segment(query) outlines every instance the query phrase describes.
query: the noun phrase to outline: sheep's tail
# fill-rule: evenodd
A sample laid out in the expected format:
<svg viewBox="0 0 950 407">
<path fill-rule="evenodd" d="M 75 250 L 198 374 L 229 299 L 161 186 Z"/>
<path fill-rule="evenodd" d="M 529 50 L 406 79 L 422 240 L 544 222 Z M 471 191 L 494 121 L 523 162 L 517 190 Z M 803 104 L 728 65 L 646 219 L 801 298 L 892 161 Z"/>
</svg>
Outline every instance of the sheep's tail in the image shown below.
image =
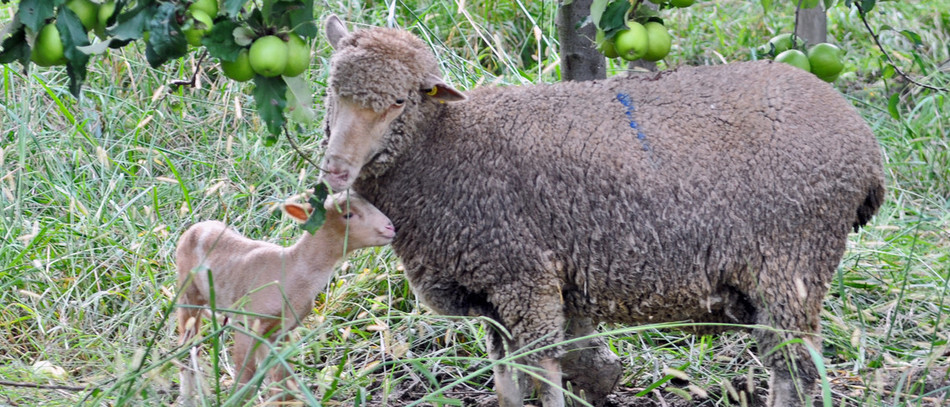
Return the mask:
<svg viewBox="0 0 950 407">
<path fill-rule="evenodd" d="M 853 228 L 856 233 L 859 229 L 859 228 L 867 224 L 883 203 L 885 191 L 882 183 L 876 182 L 870 189 L 862 204 L 858 207 L 855 221 L 853 222 Z"/>
</svg>

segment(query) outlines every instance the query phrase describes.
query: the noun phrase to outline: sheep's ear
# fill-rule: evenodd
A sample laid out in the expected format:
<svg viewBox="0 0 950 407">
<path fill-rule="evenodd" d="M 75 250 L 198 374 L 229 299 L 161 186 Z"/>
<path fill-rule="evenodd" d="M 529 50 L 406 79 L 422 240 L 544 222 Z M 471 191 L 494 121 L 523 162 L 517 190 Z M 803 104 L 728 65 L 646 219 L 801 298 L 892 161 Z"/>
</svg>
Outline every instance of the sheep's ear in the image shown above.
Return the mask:
<svg viewBox="0 0 950 407">
<path fill-rule="evenodd" d="M 325 22 L 325 28 L 326 36 L 329 41 L 331 46 L 335 49 L 339 48 L 338 46 L 341 39 L 348 35 L 348 32 L 343 22 L 334 14 L 330 15 Z"/>
<path fill-rule="evenodd" d="M 304 223 L 308 221 L 309 216 L 313 209 L 300 204 L 292 203 L 285 203 L 282 208 L 284 212 L 290 216 L 296 221 L 300 223 Z"/>
<path fill-rule="evenodd" d="M 430 75 L 423 84 L 421 91 L 430 98 L 444 102 L 450 102 L 463 101 L 467 99 L 465 95 L 444 82 L 441 78 L 433 75 Z"/>
</svg>

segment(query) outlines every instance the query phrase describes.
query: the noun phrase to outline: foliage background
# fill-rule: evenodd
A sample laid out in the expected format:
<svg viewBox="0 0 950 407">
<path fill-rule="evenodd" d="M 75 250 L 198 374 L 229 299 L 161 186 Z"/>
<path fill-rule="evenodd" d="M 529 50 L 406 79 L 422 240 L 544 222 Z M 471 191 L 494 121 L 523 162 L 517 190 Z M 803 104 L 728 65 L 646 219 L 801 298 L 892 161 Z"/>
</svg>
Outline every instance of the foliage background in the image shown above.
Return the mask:
<svg viewBox="0 0 950 407">
<path fill-rule="evenodd" d="M 152 70 L 138 44 L 94 58 L 80 99 L 70 96 L 64 69 L 31 69 L 27 74 L 16 64 L 0 68 L 0 405 L 167 405 L 176 394 L 177 360 L 189 350 L 178 347 L 169 313 L 176 288 L 172 256 L 176 239 L 188 224 L 206 219 L 222 219 L 250 237 L 287 244 L 302 232 L 273 210 L 278 203 L 310 186 L 319 174 L 284 141 L 266 148 L 261 137 L 267 132 L 252 109 L 251 86 L 230 81 L 218 73 L 214 59 L 199 64 L 194 54 Z M 938 405 L 948 399 L 948 320 L 950 316 L 950 160 L 946 94 L 912 86 L 886 68 L 856 12 L 839 5 L 829 11 L 829 39 L 847 51 L 847 72 L 835 84 L 870 123 L 884 149 L 888 181 L 887 202 L 870 226 L 853 235 L 823 312 L 824 356 L 835 405 Z M 418 400 L 458 406 L 491 390 L 490 367 L 479 321 L 435 316 L 415 300 L 389 248 L 362 251 L 350 259 L 315 305 L 316 313 L 272 359 L 297 361 L 305 399 L 326 404 L 402 404 Z M 426 39 L 443 63 L 446 77 L 461 88 L 557 81 L 555 1 L 485 0 L 434 3 L 408 0 L 396 3 L 393 21 Z M 756 385 L 766 376 L 748 350 L 754 345 L 744 333 L 701 338 L 654 326 L 634 327 L 603 326 L 610 344 L 624 359 L 623 388 L 648 391 L 653 401 L 693 398 L 696 405 L 737 405 L 725 395 L 748 377 Z M 794 9 L 789 2 L 776 2 L 767 14 L 756 0 L 699 1 L 694 7 L 661 12 L 675 38 L 672 52 L 660 69 L 754 59 L 752 50 L 776 33 L 792 31 Z M 947 88 L 950 79 L 950 0 L 881 2 L 869 16 L 884 45 L 905 71 L 924 82 Z M 314 96 L 317 121 L 302 123 L 291 136 L 317 161 L 322 151 L 321 115 L 329 47 L 320 35 L 313 44 L 314 62 L 305 77 Z M 373 1 L 341 0 L 316 4 L 318 20 L 335 12 L 356 27 L 388 24 L 390 10 Z M 211 388 L 222 377 L 210 404 L 237 405 L 228 389 L 230 367 L 224 354 L 222 363 L 206 366 Z M 189 78 L 198 70 L 196 87 L 170 87 L 172 80 Z M 0 4 L 0 24 L 11 20 L 16 4 Z M 687 383 L 708 391 L 708 399 L 691 395 Z M 669 368 L 682 367 L 686 380 L 671 380 Z M 920 46 L 899 33 L 904 29 L 920 34 Z M 221 342 L 212 338 L 201 353 L 213 352 Z M 611 61 L 608 75 L 627 68 Z"/>
</svg>

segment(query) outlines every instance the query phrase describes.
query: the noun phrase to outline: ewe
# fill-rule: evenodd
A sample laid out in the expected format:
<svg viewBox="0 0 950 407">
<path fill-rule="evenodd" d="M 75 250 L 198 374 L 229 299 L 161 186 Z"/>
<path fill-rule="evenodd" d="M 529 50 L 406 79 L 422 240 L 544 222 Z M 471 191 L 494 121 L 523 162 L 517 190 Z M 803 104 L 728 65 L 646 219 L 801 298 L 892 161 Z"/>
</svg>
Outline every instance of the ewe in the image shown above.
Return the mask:
<svg viewBox="0 0 950 407">
<path fill-rule="evenodd" d="M 334 190 L 351 187 L 390 216 L 401 233 L 393 244 L 417 297 L 443 314 L 488 316 L 503 325 L 512 337 L 493 332 L 490 353 L 494 359 L 530 344 L 537 349 L 589 332 L 591 320 L 633 324 L 680 321 L 754 324 L 760 359 L 771 369 L 770 407 L 810 406 L 818 373 L 805 344 L 821 350 L 819 312 L 830 281 L 842 257 L 849 232 L 870 221 L 884 197 L 881 151 L 875 137 L 853 107 L 831 86 L 801 69 L 768 61 L 679 69 L 654 75 L 622 75 L 601 81 L 477 89 L 463 95 L 442 81 L 438 63 L 427 44 L 403 30 L 378 28 L 349 32 L 335 15 L 326 21 L 326 34 L 335 51 L 331 57 L 325 129 L 329 138 L 323 175 Z M 606 394 L 593 388 L 599 378 L 609 390 L 617 374 L 580 367 L 563 346 L 551 346 L 523 360 L 543 369 L 540 396 L 544 407 L 564 406 L 562 388 L 545 384 L 573 380 L 598 404 Z M 494 379 L 501 407 L 522 406 L 524 390 L 507 365 L 497 364 Z M 803 339 L 775 349 L 794 337 Z"/>
</svg>

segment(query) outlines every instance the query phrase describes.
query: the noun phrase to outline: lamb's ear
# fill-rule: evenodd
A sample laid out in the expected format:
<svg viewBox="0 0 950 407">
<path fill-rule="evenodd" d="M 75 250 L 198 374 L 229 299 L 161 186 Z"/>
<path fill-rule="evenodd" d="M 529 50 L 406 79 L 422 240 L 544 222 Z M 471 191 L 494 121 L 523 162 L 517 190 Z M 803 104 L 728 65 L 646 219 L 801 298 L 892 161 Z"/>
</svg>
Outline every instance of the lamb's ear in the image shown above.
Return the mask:
<svg viewBox="0 0 950 407">
<path fill-rule="evenodd" d="M 463 101 L 467 99 L 465 95 L 444 82 L 440 77 L 433 75 L 429 75 L 423 83 L 421 91 L 429 97 L 442 102 L 450 102 Z"/>
<path fill-rule="evenodd" d="M 287 203 L 282 206 L 283 211 L 290 216 L 299 223 L 306 223 L 312 210 L 309 206 L 293 203 Z"/>
<path fill-rule="evenodd" d="M 343 22 L 334 13 L 327 18 L 325 25 L 326 36 L 330 44 L 334 49 L 338 49 L 338 46 L 341 39 L 348 35 L 348 32 Z"/>
</svg>

